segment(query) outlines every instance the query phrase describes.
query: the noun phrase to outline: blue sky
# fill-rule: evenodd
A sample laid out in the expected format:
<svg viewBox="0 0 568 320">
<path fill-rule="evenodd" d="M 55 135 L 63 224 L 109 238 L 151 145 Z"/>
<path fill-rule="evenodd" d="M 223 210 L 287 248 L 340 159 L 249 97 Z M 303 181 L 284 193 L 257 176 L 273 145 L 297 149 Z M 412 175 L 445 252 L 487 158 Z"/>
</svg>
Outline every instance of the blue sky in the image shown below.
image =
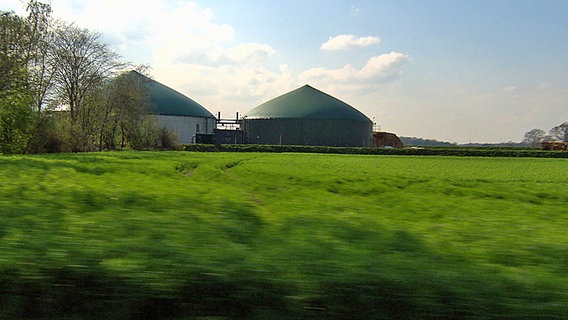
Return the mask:
<svg viewBox="0 0 568 320">
<path fill-rule="evenodd" d="M 203 105 L 213 113 L 220 111 L 228 118 L 238 112 L 244 114 L 261 103 L 307 83 L 350 104 L 381 125 L 382 129 L 406 136 L 415 136 L 455 142 L 491 142 L 520 141 L 526 131 L 535 128 L 546 130 L 568 120 L 568 1 L 486 0 L 464 1 L 228 1 L 212 0 L 190 1 L 124 0 L 51 0 L 54 16 L 101 33 L 106 41 L 129 62 L 150 64 L 155 79 L 185 94 Z M 21 11 L 21 2 L 17 0 L 0 0 L 0 10 Z"/>
</svg>

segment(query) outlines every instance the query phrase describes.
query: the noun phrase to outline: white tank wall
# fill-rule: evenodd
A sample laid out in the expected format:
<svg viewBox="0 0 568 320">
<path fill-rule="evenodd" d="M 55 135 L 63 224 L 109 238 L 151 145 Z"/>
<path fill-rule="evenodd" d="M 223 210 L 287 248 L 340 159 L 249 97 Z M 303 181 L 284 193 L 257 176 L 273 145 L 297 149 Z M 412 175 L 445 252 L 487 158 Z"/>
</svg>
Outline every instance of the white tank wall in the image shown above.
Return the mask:
<svg viewBox="0 0 568 320">
<path fill-rule="evenodd" d="M 178 134 L 180 144 L 188 144 L 195 143 L 195 137 L 197 133 L 206 134 L 214 134 L 215 118 L 209 118 L 193 117 L 183 116 L 155 115 L 155 118 L 159 126 L 167 129 Z M 199 133 L 197 131 L 199 125 Z"/>
</svg>

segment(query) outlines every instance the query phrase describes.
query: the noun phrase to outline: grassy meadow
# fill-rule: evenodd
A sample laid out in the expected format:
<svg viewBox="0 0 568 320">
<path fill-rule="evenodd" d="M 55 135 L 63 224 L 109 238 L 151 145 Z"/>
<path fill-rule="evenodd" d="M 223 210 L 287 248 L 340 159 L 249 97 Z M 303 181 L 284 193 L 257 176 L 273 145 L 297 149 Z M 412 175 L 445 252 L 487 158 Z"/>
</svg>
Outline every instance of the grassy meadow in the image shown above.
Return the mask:
<svg viewBox="0 0 568 320">
<path fill-rule="evenodd" d="M 383 156 L 277 153 L 116 152 L 0 157 L 0 319 L 470 319 L 567 319 L 568 309 L 568 159 Z"/>
</svg>

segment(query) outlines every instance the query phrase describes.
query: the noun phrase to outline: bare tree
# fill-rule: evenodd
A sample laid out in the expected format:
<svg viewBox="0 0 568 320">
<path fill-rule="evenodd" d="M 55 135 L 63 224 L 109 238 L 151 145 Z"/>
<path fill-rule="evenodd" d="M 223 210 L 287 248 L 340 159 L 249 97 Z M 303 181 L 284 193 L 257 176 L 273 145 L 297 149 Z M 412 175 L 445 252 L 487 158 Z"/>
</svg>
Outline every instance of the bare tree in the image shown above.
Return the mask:
<svg viewBox="0 0 568 320">
<path fill-rule="evenodd" d="M 61 24 L 55 30 L 51 53 L 51 63 L 55 69 L 54 80 L 55 88 L 61 100 L 69 109 L 71 122 L 74 123 L 87 106 L 86 103 L 89 96 L 103 85 L 106 79 L 125 66 L 118 54 L 113 51 L 101 41 L 101 34 L 93 33 L 86 29 L 82 29 L 73 25 Z"/>
<path fill-rule="evenodd" d="M 87 151 L 96 149 L 97 142 L 96 135 L 98 131 L 97 126 L 99 120 L 100 92 L 114 74 L 126 66 L 120 59 L 119 55 L 102 42 L 100 33 L 93 33 L 86 29 L 79 28 L 74 25 L 60 23 L 54 30 L 54 36 L 49 52 L 49 60 L 54 70 L 53 79 L 53 87 L 61 105 L 67 107 L 72 134 L 74 149 L 80 151 Z"/>
<path fill-rule="evenodd" d="M 561 124 L 552 128 L 549 132 L 552 137 L 560 141 L 564 142 L 568 142 L 568 122 L 565 122 Z"/>
<path fill-rule="evenodd" d="M 533 129 L 528 132 L 525 133 L 523 142 L 529 144 L 533 147 L 535 147 L 541 144 L 544 140 L 546 136 L 546 132 L 540 129 Z"/>
<path fill-rule="evenodd" d="M 153 129 L 152 122 L 148 120 L 150 112 L 152 108 L 146 88 L 147 77 L 136 71 L 130 71 L 121 74 L 113 79 L 107 105 L 111 107 L 113 111 L 112 132 L 120 137 L 120 145 L 123 149 L 128 142 L 133 148 L 145 148 L 149 147 L 152 134 Z M 144 70 L 144 68 L 139 68 L 139 70 Z"/>
</svg>

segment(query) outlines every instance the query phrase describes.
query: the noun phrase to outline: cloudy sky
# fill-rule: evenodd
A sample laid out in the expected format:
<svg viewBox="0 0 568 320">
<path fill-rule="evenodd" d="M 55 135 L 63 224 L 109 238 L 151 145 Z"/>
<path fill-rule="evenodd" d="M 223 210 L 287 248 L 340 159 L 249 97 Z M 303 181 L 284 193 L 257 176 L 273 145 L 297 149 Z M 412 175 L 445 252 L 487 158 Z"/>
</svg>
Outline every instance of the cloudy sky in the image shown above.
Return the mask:
<svg viewBox="0 0 568 320">
<path fill-rule="evenodd" d="M 223 117 L 234 117 L 236 111 L 244 114 L 261 103 L 308 83 L 354 106 L 386 130 L 402 135 L 456 142 L 493 142 L 520 141 L 526 131 L 537 127 L 546 131 L 568 119 L 568 0 L 502 0 L 394 1 L 226 0 L 51 0 L 54 16 L 103 34 L 103 39 L 129 62 L 151 65 L 153 78 L 189 96 L 215 114 L 221 110 Z M 21 0 L 0 0 L 0 9 L 21 12 Z"/>
</svg>

